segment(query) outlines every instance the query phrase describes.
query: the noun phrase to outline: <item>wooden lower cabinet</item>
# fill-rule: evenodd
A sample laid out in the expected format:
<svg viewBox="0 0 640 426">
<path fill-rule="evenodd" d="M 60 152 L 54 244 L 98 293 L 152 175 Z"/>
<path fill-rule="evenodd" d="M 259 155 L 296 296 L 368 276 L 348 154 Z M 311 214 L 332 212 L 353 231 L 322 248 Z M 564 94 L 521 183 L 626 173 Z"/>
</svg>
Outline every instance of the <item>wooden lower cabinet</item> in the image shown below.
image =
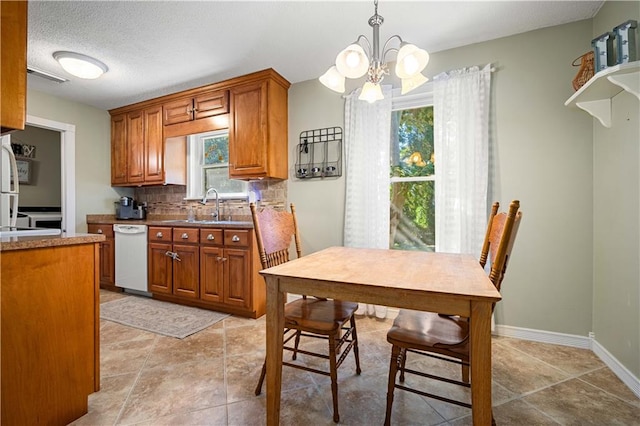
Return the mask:
<svg viewBox="0 0 640 426">
<path fill-rule="evenodd" d="M 149 227 L 148 266 L 149 291 L 158 299 L 207 308 L 239 315 L 257 318 L 265 313 L 266 302 L 264 281 L 258 272 L 261 268 L 257 250 L 251 229 L 214 229 Z M 171 235 L 171 240 L 167 239 L 166 235 Z"/>
<path fill-rule="evenodd" d="M 99 294 L 99 243 L 78 243 L 80 244 L 1 251 L 0 266 L 2 272 L 1 323 L 1 399 L 0 408 L 2 425 L 67 425 L 88 412 L 88 395 L 100 389 L 100 362 L 99 347 L 100 341 Z"/>
<path fill-rule="evenodd" d="M 100 262 L 99 266 L 100 278 L 100 287 L 112 291 L 122 291 L 122 289 L 115 286 L 115 242 L 112 224 L 88 224 L 88 233 L 105 235 L 106 239 L 100 245 Z"/>
</svg>

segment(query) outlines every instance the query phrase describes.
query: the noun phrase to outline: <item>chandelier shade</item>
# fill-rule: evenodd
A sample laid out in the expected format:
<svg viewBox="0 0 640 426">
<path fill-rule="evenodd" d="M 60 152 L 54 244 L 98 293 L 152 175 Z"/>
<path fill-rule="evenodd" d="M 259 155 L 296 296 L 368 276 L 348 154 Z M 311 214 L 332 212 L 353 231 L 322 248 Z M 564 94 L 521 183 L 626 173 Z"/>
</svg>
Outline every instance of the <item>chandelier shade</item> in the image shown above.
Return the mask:
<svg viewBox="0 0 640 426">
<path fill-rule="evenodd" d="M 345 78 L 355 79 L 367 76 L 366 81 L 358 98 L 372 103 L 378 100 L 384 99 L 380 85 L 385 76 L 389 74 L 389 67 L 386 62 L 387 55 L 392 52 L 396 53 L 395 73 L 402 81 L 402 94 L 407 93 L 425 83 L 429 79 L 420 73 L 426 68 L 429 61 L 429 56 L 428 52 L 410 43 L 404 42 L 400 36 L 394 34 L 384 43 L 382 53 L 380 52 L 379 29 L 385 19 L 377 13 L 378 0 L 374 0 L 375 11 L 368 21 L 373 30 L 372 44 L 364 35 L 359 35 L 355 42 L 349 45 L 337 55 L 335 64 L 319 78 L 320 82 L 328 88 L 339 93 L 345 93 Z M 394 47 L 390 44 L 397 41 L 399 47 Z"/>
<path fill-rule="evenodd" d="M 336 61 L 336 65 L 337 71 L 347 78 L 359 78 L 365 75 L 369 67 L 369 60 L 363 48 L 359 44 L 355 43 L 350 45 L 338 54 Z"/>
<path fill-rule="evenodd" d="M 330 89 L 339 93 L 344 93 L 345 89 L 345 78 L 342 74 L 338 72 L 336 66 L 333 66 L 319 78 L 323 85 Z"/>
</svg>

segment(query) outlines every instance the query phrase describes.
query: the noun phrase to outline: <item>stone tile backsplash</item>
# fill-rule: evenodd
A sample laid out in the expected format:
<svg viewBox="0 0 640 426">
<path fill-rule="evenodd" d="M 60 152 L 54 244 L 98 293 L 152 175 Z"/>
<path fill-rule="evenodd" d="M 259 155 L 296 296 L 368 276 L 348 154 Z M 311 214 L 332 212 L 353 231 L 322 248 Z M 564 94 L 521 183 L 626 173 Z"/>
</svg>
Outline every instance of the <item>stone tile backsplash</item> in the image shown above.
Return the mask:
<svg viewBox="0 0 640 426">
<path fill-rule="evenodd" d="M 185 200 L 186 192 L 186 186 L 180 185 L 167 185 L 165 186 L 139 187 L 135 189 L 134 198 L 139 202 L 147 202 L 147 215 L 180 216 L 186 217 L 190 206 L 194 208 L 196 215 L 196 219 L 205 219 L 210 218 L 215 210 L 215 202 L 213 198 L 209 199 L 205 207 L 196 200 Z M 287 181 L 265 179 L 249 183 L 249 190 L 254 192 L 260 205 L 268 205 L 280 209 L 285 207 L 287 196 Z M 242 220 L 251 221 L 251 216 L 248 200 L 220 200 L 220 220 Z"/>
</svg>

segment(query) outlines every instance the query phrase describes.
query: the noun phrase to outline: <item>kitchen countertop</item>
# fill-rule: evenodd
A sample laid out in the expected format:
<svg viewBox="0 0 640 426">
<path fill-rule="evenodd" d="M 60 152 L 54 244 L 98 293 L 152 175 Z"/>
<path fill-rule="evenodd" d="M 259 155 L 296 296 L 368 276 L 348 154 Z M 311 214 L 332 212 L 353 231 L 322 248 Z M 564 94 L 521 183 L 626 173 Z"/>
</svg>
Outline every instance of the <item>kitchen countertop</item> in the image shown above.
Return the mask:
<svg viewBox="0 0 640 426">
<path fill-rule="evenodd" d="M 4 237 L 0 238 L 0 252 L 14 250 L 32 249 L 39 248 L 85 244 L 100 242 L 105 241 L 105 236 L 97 234 L 77 233 L 69 234 L 64 232 L 62 235 L 52 236 L 18 236 Z"/>
<path fill-rule="evenodd" d="M 251 220 L 246 221 L 242 220 L 236 221 L 224 221 L 213 223 L 191 222 L 187 222 L 185 216 L 154 215 L 142 220 L 132 219 L 116 219 L 115 215 L 110 215 L 90 214 L 86 216 L 86 224 L 121 224 L 140 225 L 155 226 L 178 227 L 217 228 L 253 229 L 253 224 Z"/>
</svg>

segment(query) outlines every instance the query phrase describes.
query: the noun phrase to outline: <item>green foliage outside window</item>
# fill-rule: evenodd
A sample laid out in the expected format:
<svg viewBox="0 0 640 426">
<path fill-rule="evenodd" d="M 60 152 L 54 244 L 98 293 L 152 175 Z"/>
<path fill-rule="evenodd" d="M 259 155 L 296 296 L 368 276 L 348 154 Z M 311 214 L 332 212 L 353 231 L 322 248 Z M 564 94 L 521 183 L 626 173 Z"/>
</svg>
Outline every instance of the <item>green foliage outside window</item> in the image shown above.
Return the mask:
<svg viewBox="0 0 640 426">
<path fill-rule="evenodd" d="M 412 181 L 392 182 L 391 190 L 390 248 L 413 250 L 435 250 L 435 202 L 434 195 L 435 189 L 433 180 L 417 179 Z M 416 178 L 434 176 L 435 161 L 433 141 L 433 107 L 420 108 L 397 111 L 393 113 L 392 123 L 390 177 L 404 178 Z"/>
</svg>

